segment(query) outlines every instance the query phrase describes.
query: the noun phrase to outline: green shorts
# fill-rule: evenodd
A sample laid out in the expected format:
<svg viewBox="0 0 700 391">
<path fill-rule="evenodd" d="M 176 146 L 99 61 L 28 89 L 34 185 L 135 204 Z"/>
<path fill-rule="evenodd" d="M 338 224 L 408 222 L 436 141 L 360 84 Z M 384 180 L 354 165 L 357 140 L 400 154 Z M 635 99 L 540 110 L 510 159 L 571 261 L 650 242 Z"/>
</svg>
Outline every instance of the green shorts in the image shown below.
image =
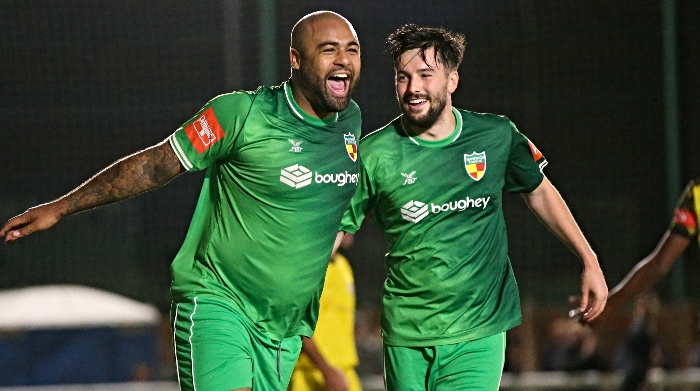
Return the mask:
<svg viewBox="0 0 700 391">
<path fill-rule="evenodd" d="M 385 382 L 387 391 L 417 391 L 476 390 L 493 391 L 498 390 L 503 370 L 505 357 L 506 333 L 502 332 L 491 336 L 471 341 L 454 344 L 420 347 L 384 346 Z"/>
<path fill-rule="evenodd" d="M 172 303 L 171 318 L 179 385 L 182 391 L 231 390 L 241 388 L 253 388 L 257 391 L 285 391 L 301 349 L 301 338 L 297 336 L 287 338 L 282 341 L 272 340 L 266 337 L 242 315 L 236 310 L 223 302 L 209 298 L 195 297 L 190 299 Z"/>
</svg>

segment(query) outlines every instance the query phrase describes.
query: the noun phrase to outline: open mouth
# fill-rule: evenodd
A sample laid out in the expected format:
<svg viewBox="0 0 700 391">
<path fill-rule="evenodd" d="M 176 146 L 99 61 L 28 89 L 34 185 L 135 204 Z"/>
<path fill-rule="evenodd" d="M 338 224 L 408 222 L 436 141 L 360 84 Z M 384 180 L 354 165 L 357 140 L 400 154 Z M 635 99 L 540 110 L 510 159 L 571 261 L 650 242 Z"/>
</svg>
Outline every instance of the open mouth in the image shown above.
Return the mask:
<svg viewBox="0 0 700 391">
<path fill-rule="evenodd" d="M 329 76 L 327 79 L 327 84 L 333 93 L 340 96 L 345 96 L 347 93 L 350 80 L 349 75 L 344 73 L 340 73 Z"/>
<path fill-rule="evenodd" d="M 422 107 L 428 103 L 428 99 L 423 97 L 412 97 L 403 101 L 407 104 L 407 105 L 413 109 L 418 109 Z"/>
</svg>

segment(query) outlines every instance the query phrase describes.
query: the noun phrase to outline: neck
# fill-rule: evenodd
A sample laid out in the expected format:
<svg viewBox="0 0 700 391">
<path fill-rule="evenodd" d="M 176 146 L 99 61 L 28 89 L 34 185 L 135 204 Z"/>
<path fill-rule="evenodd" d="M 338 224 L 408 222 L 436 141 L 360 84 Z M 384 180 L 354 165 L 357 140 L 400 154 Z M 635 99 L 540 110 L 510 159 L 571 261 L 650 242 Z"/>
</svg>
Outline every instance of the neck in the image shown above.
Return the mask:
<svg viewBox="0 0 700 391">
<path fill-rule="evenodd" d="M 309 91 L 304 89 L 299 83 L 295 82 L 293 77 L 290 82 L 293 97 L 298 106 L 307 114 L 312 117 L 326 119 L 324 118 L 329 118 L 336 113 L 335 112 L 321 109 L 317 107 L 319 105 L 314 105 L 307 97 L 312 95 Z"/>
<path fill-rule="evenodd" d="M 456 120 L 454 115 L 452 112 L 452 108 L 451 104 L 447 104 L 436 121 L 429 128 L 423 128 L 412 123 L 404 116 L 403 118 L 404 124 L 408 125 L 408 129 L 411 134 L 422 139 L 429 141 L 440 141 L 450 136 L 454 131 L 456 127 Z"/>
</svg>

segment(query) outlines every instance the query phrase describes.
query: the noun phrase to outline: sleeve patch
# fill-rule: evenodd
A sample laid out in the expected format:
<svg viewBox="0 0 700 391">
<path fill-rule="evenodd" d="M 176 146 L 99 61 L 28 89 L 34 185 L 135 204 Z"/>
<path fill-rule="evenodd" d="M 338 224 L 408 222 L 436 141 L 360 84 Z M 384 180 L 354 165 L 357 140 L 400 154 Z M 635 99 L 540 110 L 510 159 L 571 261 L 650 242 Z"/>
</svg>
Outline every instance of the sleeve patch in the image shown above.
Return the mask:
<svg viewBox="0 0 700 391">
<path fill-rule="evenodd" d="M 686 227 L 690 229 L 694 229 L 697 223 L 695 214 L 690 211 L 686 209 L 681 208 L 677 208 L 675 211 L 673 221 L 678 224 Z"/>
<path fill-rule="evenodd" d="M 539 149 L 529 140 L 528 139 L 528 144 L 530 148 L 534 161 L 537 161 L 543 157 L 543 155 Z"/>
<path fill-rule="evenodd" d="M 204 152 L 217 142 L 222 139 L 225 135 L 214 113 L 213 108 L 209 107 L 195 120 L 190 124 L 185 127 L 185 131 L 192 144 L 199 154 Z"/>
</svg>

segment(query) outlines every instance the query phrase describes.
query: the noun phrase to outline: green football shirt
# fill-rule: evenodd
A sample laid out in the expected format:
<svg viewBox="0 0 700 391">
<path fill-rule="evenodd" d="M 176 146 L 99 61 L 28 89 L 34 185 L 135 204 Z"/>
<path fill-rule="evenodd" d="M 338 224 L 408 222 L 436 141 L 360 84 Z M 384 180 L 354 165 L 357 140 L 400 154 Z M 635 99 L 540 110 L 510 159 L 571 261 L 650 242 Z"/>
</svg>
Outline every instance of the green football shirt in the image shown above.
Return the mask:
<svg viewBox="0 0 700 391">
<path fill-rule="evenodd" d="M 453 109 L 457 124 L 453 133 L 444 140 L 431 142 L 407 135 L 400 116 L 385 127 L 363 138 L 360 143 L 361 157 L 360 183 L 341 224 L 341 230 L 353 233 L 360 227 L 366 212 L 371 212 L 388 239 L 389 250 L 386 259 L 387 276 L 383 297 L 382 331 L 385 344 L 397 346 L 428 346 L 462 342 L 492 335 L 518 325 L 521 319 L 518 289 L 507 253 L 506 227 L 502 211 L 502 192 L 530 192 L 543 181 L 542 169 L 547 162 L 539 151 L 506 117 Z"/>
<path fill-rule="evenodd" d="M 262 87 L 253 92 L 236 92 L 215 97 L 170 137 L 170 143 L 184 167 L 190 171 L 207 169 L 200 196 L 184 243 L 171 265 L 173 298 L 208 296 L 230 301 L 266 335 L 276 340 L 295 335 L 311 335 L 317 319 L 320 293 L 338 225 L 358 182 L 357 142 L 361 127 L 360 110 L 354 101 L 343 111 L 326 120 L 311 117 L 302 111 L 293 99 L 289 82 L 276 87 Z"/>
</svg>

